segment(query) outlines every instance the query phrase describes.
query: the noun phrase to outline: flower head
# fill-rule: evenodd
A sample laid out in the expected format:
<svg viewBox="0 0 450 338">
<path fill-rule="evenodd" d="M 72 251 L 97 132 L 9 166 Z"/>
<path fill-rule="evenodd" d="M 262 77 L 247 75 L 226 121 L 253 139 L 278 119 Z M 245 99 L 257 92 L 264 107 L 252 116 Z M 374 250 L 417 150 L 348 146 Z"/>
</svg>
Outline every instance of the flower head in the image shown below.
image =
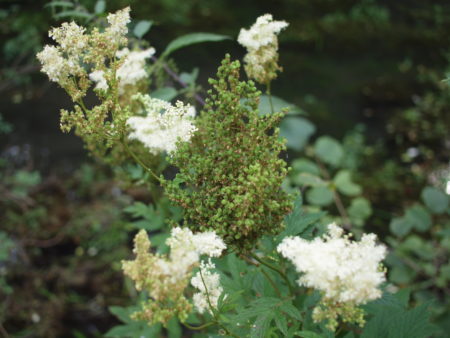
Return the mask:
<svg viewBox="0 0 450 338">
<path fill-rule="evenodd" d="M 106 80 L 104 76 L 104 71 L 100 70 L 96 70 L 98 71 L 93 71 L 93 72 L 89 74 L 89 78 L 96 83 L 95 89 L 107 90 L 108 89 L 108 85 Z"/>
<path fill-rule="evenodd" d="M 128 119 L 127 123 L 133 130 L 129 137 L 140 141 L 154 154 L 165 151 L 170 154 L 176 150 L 176 146 L 179 141 L 185 142 L 189 141 L 191 137 L 196 130 L 196 128 L 192 122 L 193 118 L 193 111 L 191 105 L 184 105 L 180 100 L 173 106 L 168 102 L 145 95 L 138 94 L 134 97 L 143 103 L 147 116 L 144 117 L 134 116 Z"/>
<path fill-rule="evenodd" d="M 276 72 L 282 69 L 278 64 L 278 42 L 277 35 L 289 25 L 284 21 L 273 21 L 272 15 L 266 14 L 257 19 L 256 23 L 248 30 L 242 28 L 238 37 L 238 42 L 247 49 L 247 53 L 244 58 L 245 64 L 245 69 L 249 77 L 263 84 L 267 84 L 277 76 Z"/>
<path fill-rule="evenodd" d="M 205 310 L 211 312 L 210 306 L 217 309 L 218 301 L 223 291 L 223 289 L 220 284 L 220 274 L 213 272 L 215 265 L 210 261 L 206 262 L 202 261 L 201 263 L 199 272 L 191 279 L 191 285 L 198 289 L 200 292 L 193 294 L 193 301 L 196 308 L 199 313 L 203 314 Z"/>
<path fill-rule="evenodd" d="M 146 59 L 150 58 L 155 52 L 155 48 L 149 48 L 145 50 L 139 51 L 131 51 L 127 48 L 125 48 L 116 52 L 116 57 L 125 59 L 123 63 L 117 71 L 116 76 L 119 81 L 119 90 L 123 92 L 125 85 L 134 85 L 139 81 L 146 78 L 148 75 L 145 69 L 145 65 Z"/>
<path fill-rule="evenodd" d="M 130 6 L 125 8 L 114 13 L 108 14 L 107 19 L 109 25 L 106 29 L 106 34 L 115 42 L 121 44 L 128 31 L 127 24 L 131 22 L 130 15 Z"/>
<path fill-rule="evenodd" d="M 301 285 L 317 289 L 323 293 L 323 303 L 328 307 L 335 307 L 333 314 L 339 313 L 339 308 L 345 311 L 345 304 L 349 313 L 353 313 L 356 306 L 381 297 L 380 284 L 385 281 L 385 274 L 380 268 L 380 263 L 386 255 L 386 247 L 376 244 L 376 236 L 372 234 L 364 234 L 359 242 L 351 241 L 348 235 L 343 235 L 343 230 L 335 224 L 329 224 L 328 233 L 310 242 L 299 237 L 289 237 L 284 239 L 277 249 L 282 255 L 292 261 L 298 272 L 303 274 L 297 282 Z M 316 318 L 326 318 L 328 313 L 319 307 L 315 310 Z M 358 316 L 361 314 L 355 312 Z"/>
<path fill-rule="evenodd" d="M 37 57 L 40 62 L 42 66 L 41 71 L 47 75 L 51 81 L 59 83 L 61 85 L 63 85 L 70 75 L 73 75 L 80 72 L 81 68 L 79 64 L 72 59 L 65 58 L 57 47 L 48 45 L 46 45 L 42 51 L 37 54 Z"/>
<path fill-rule="evenodd" d="M 151 323 L 158 322 L 166 323 L 173 315 L 177 315 L 181 320 L 185 320 L 191 308 L 190 304 L 184 296 L 184 291 L 188 284 L 194 267 L 198 266 L 202 255 L 213 256 L 219 256 L 226 247 L 222 239 L 214 234 L 205 235 L 204 233 L 194 234 L 187 228 L 176 227 L 171 230 L 171 235 L 166 242 L 170 249 L 170 255 L 153 254 L 149 252 L 150 242 L 145 231 L 141 230 L 136 236 L 134 252 L 136 256 L 135 260 L 122 262 L 124 273 L 134 281 L 137 289 L 147 291 L 151 298 L 141 312 L 137 312 L 133 317 L 146 320 Z M 204 240 L 207 236 L 212 242 L 205 246 Z M 175 302 L 176 308 L 172 307 Z M 214 286 L 211 281 L 210 285 Z"/>
</svg>

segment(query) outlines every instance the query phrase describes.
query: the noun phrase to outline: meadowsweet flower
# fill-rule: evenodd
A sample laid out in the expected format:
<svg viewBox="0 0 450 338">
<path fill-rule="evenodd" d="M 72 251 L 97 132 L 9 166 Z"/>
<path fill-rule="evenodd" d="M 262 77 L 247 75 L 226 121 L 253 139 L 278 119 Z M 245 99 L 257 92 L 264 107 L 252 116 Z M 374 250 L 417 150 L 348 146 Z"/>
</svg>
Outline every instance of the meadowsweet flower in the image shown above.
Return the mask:
<svg viewBox="0 0 450 338">
<path fill-rule="evenodd" d="M 263 84 L 267 84 L 277 76 L 276 72 L 282 70 L 278 63 L 278 40 L 277 35 L 289 25 L 284 21 L 273 21 L 272 15 L 266 14 L 259 17 L 256 22 L 249 30 L 241 29 L 240 33 L 238 37 L 238 42 L 247 49 L 247 53 L 244 59 L 245 67 L 248 77 L 254 79 L 258 82 Z"/>
<path fill-rule="evenodd" d="M 208 262 L 201 262 L 200 269 L 196 274 L 191 280 L 191 285 L 199 290 L 200 292 L 193 294 L 193 301 L 194 305 L 199 313 L 202 314 L 206 311 L 204 310 L 211 312 L 210 306 L 217 309 L 218 301 L 223 291 L 223 289 L 220 284 L 220 275 L 217 273 L 215 273 L 211 270 L 215 269 L 215 265 L 209 260 Z"/>
<path fill-rule="evenodd" d="M 190 105 L 184 105 L 180 100 L 173 106 L 168 102 L 145 95 L 137 94 L 135 98 L 141 101 L 147 114 L 145 117 L 133 116 L 127 120 L 127 124 L 131 127 L 132 131 L 129 136 L 132 139 L 136 139 L 143 143 L 153 154 L 165 151 L 170 154 L 176 150 L 176 145 L 178 141 L 187 142 L 196 130 L 196 128 L 192 121 L 195 113 Z"/>
<path fill-rule="evenodd" d="M 80 54 L 83 50 L 87 46 L 88 36 L 84 35 L 85 31 L 84 27 L 79 26 L 74 22 L 69 23 L 65 22 L 60 27 L 54 28 L 49 32 L 49 36 L 59 45 L 61 49 L 67 53 L 72 54 Z"/>
<path fill-rule="evenodd" d="M 108 89 L 108 85 L 106 80 L 104 76 L 105 72 L 101 70 L 97 70 L 89 74 L 89 78 L 96 83 L 95 89 L 107 90 Z"/>
<path fill-rule="evenodd" d="M 207 247 L 203 241 L 205 234 L 194 234 L 187 228 L 176 227 L 171 230 L 171 235 L 166 242 L 170 249 L 170 255 L 153 254 L 149 251 L 151 244 L 146 232 L 142 230 L 136 235 L 135 240 L 134 252 L 136 256 L 135 260 L 122 262 L 123 270 L 135 283 L 137 290 L 146 290 L 152 298 L 143 306 L 143 310 L 134 314 L 133 318 L 146 320 L 151 323 L 161 322 L 166 323 L 172 316 L 177 315 L 182 321 L 186 319 L 191 309 L 191 305 L 183 294 L 190 281 L 193 268 L 199 264 L 201 255 L 215 256 L 220 255 L 226 247 L 222 239 L 214 234 L 205 236 L 211 238 L 211 242 Z M 178 304 L 174 308 L 173 304 Z"/>
<path fill-rule="evenodd" d="M 80 66 L 71 60 L 64 58 L 62 54 L 58 48 L 54 46 L 46 45 L 42 51 L 37 54 L 37 57 L 40 62 L 42 66 L 41 71 L 47 75 L 51 81 L 58 83 L 62 86 L 69 76 L 79 72 L 80 70 Z"/>
<path fill-rule="evenodd" d="M 361 312 L 356 307 L 378 298 L 382 295 L 379 286 L 385 279 L 384 273 L 380 268 L 380 263 L 386 255 L 386 250 L 384 246 L 376 244 L 376 236 L 372 234 L 365 234 L 359 242 L 351 241 L 348 235 L 343 235 L 343 230 L 335 224 L 329 224 L 328 233 L 323 236 L 312 241 L 307 241 L 299 237 L 289 237 L 284 239 L 277 249 L 282 255 L 290 260 L 295 266 L 297 271 L 303 274 L 298 281 L 300 285 L 317 289 L 323 293 L 323 303 L 315 309 L 313 317 L 317 320 L 329 319 L 330 329 L 335 327 L 337 315 L 341 315 L 344 319 L 356 320 L 361 324 L 363 320 Z"/>
<path fill-rule="evenodd" d="M 107 20 L 109 24 L 105 31 L 109 38 L 114 42 L 118 44 L 122 44 L 126 35 L 128 32 L 127 24 L 131 22 L 130 15 L 130 7 L 127 7 L 121 10 L 120 10 L 115 13 L 111 13 L 107 15 Z"/>
<path fill-rule="evenodd" d="M 145 65 L 146 59 L 149 59 L 155 52 L 155 48 L 149 48 L 145 50 L 139 51 L 131 51 L 127 48 L 124 48 L 116 53 L 116 57 L 120 58 L 124 58 L 124 61 L 117 71 L 116 76 L 119 81 L 119 90 L 123 92 L 125 85 L 134 85 L 139 81 L 145 79 L 148 75 L 145 69 Z"/>
</svg>

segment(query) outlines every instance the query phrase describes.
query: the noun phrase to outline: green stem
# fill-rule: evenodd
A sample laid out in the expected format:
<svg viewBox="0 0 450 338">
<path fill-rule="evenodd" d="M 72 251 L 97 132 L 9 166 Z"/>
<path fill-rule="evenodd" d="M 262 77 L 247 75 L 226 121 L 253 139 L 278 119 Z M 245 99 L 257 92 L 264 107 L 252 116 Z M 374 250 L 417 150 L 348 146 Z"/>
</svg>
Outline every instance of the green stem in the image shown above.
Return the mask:
<svg viewBox="0 0 450 338">
<path fill-rule="evenodd" d="M 203 276 L 201 268 L 199 271 L 201 279 L 205 289 L 205 291 L 207 298 L 207 302 L 211 312 L 214 318 L 216 324 L 224 330 L 226 334 L 227 334 L 233 337 L 239 338 L 240 337 L 236 335 L 229 331 L 225 326 L 221 324 L 218 317 L 217 316 L 216 312 L 211 303 L 208 290 L 205 282 Z"/>
<path fill-rule="evenodd" d="M 272 99 L 271 90 L 271 82 L 269 82 L 271 81 L 267 82 L 266 87 L 266 94 L 268 95 L 270 107 L 271 109 L 271 113 L 274 114 L 274 108 Z"/>
<path fill-rule="evenodd" d="M 188 329 L 193 330 L 201 330 L 213 325 L 215 324 L 217 324 L 213 321 L 206 323 L 200 326 L 191 326 L 191 325 L 187 323 L 183 323 L 183 325 L 187 327 Z"/>
<path fill-rule="evenodd" d="M 129 155 L 142 167 L 153 176 L 156 180 L 160 182 L 161 180 L 153 171 L 153 170 L 143 163 L 143 162 L 129 147 L 127 143 L 124 139 L 123 136 L 121 140 L 121 141 Z"/>
<path fill-rule="evenodd" d="M 249 255 L 254 259 L 263 265 L 273 270 L 279 274 L 283 278 L 287 285 L 288 286 L 290 295 L 293 296 L 294 292 L 293 291 L 292 285 L 290 284 L 289 280 L 284 272 L 279 269 L 271 264 L 264 261 L 255 255 L 251 253 Z"/>
</svg>

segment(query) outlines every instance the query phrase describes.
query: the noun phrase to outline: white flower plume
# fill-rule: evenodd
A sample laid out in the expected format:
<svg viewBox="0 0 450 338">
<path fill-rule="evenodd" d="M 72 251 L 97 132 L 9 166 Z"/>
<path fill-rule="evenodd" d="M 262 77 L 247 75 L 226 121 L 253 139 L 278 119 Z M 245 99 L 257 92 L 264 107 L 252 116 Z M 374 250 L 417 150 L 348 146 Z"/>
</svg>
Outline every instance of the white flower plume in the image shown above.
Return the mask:
<svg viewBox="0 0 450 338">
<path fill-rule="evenodd" d="M 154 154 L 165 151 L 169 154 L 176 150 L 176 145 L 178 141 L 188 142 L 196 129 L 193 120 L 195 110 L 189 105 L 184 105 L 180 100 L 173 106 L 168 102 L 145 95 L 138 94 L 134 97 L 143 103 L 147 116 L 143 117 L 135 116 L 131 117 L 127 120 L 127 124 L 131 127 L 132 131 L 129 136 L 132 139 L 136 139 L 140 141 Z"/>
<path fill-rule="evenodd" d="M 328 234 L 310 241 L 305 240 L 299 237 L 289 237 L 284 239 L 277 249 L 280 254 L 290 260 L 295 266 L 298 272 L 304 273 L 298 281 L 300 285 L 314 288 L 323 292 L 325 298 L 338 302 L 351 302 L 356 305 L 362 304 L 380 297 L 381 293 L 379 286 L 385 279 L 384 272 L 380 270 L 380 262 L 385 258 L 386 248 L 382 245 L 376 245 L 376 236 L 372 234 L 364 234 L 360 242 L 350 241 L 349 236 L 343 236 L 343 230 L 335 224 L 329 224 L 328 229 Z"/>
</svg>

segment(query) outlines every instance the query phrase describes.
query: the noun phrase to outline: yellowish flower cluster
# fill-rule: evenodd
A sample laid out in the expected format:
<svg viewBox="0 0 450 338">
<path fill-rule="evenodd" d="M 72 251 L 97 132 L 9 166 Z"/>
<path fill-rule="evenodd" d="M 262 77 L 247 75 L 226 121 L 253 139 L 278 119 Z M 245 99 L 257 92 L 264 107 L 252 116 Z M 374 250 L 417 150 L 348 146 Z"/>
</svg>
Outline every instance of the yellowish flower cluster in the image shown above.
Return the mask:
<svg viewBox="0 0 450 338">
<path fill-rule="evenodd" d="M 136 259 L 132 261 L 123 261 L 123 272 L 134 281 L 138 291 L 144 290 L 148 292 L 151 299 L 144 303 L 142 311 L 135 313 L 132 317 L 145 320 L 150 323 L 160 322 L 166 324 L 173 316 L 177 316 L 181 321 L 185 320 L 192 309 L 192 305 L 184 295 L 184 290 L 189 284 L 193 268 L 199 264 L 201 254 L 211 257 L 218 257 L 226 247 L 223 241 L 213 232 L 194 234 L 188 229 L 176 227 L 172 230 L 171 235 L 166 243 L 170 248 L 170 255 L 166 256 L 150 253 L 150 242 L 146 233 L 143 229 L 136 235 L 134 251 Z"/>
</svg>

